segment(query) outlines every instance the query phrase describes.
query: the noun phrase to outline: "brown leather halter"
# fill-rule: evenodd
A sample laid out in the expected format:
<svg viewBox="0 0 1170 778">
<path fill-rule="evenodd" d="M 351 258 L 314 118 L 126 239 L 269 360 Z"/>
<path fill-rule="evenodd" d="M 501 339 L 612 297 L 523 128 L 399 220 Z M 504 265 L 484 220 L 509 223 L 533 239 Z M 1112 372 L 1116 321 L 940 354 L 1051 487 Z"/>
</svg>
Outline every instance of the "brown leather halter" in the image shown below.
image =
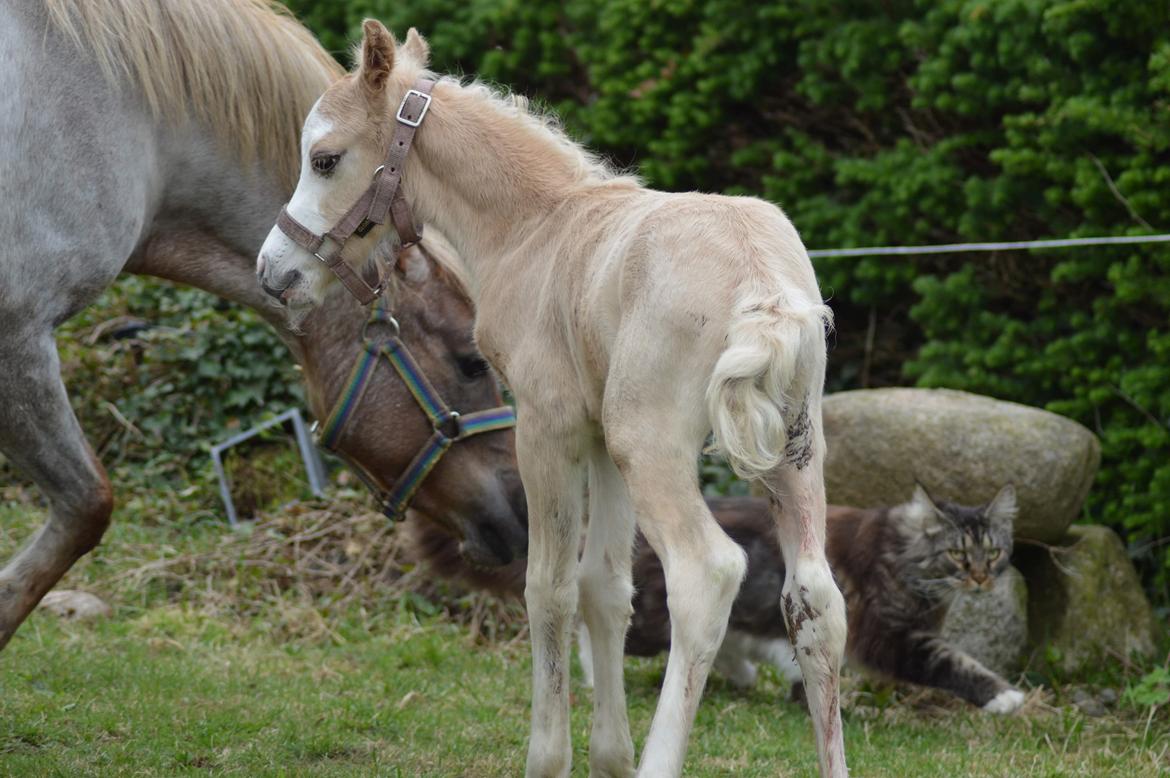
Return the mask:
<svg viewBox="0 0 1170 778">
<path fill-rule="evenodd" d="M 401 242 L 400 251 L 420 242 L 423 228 L 415 223 L 410 209 L 402 192 L 401 174 L 416 131 L 428 112 L 432 98 L 430 93 L 436 82 L 421 76 L 404 96 L 396 114 L 396 127 L 385 162 L 374 171 L 373 181 L 363 194 L 332 228 L 321 236 L 296 221 L 283 206 L 275 225 L 291 240 L 306 249 L 327 266 L 351 294 L 364 306 L 377 299 L 383 290 L 384 279 L 380 270 L 377 285 L 371 286 L 343 260 L 344 245 L 353 235 L 364 236 L 376 225 L 384 224 L 389 216 Z M 335 245 L 332 253 L 322 254 L 322 247 L 327 239 Z"/>
</svg>

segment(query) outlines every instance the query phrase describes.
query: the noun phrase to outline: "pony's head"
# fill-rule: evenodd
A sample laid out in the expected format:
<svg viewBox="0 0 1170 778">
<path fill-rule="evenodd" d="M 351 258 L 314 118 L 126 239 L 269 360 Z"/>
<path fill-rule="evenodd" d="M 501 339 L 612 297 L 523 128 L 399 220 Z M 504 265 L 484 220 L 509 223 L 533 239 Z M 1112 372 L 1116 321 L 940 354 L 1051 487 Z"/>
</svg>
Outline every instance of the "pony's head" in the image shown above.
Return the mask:
<svg viewBox="0 0 1170 778">
<path fill-rule="evenodd" d="M 356 70 L 331 85 L 313 107 L 305 122 L 301 142 L 301 170 L 296 189 L 286 209 L 290 217 L 313 234 L 326 236 L 368 191 L 386 159 L 393 139 L 398 105 L 429 61 L 429 46 L 413 27 L 401 46 L 380 22 L 366 19 Z M 321 257 L 337 250 L 329 238 L 317 253 L 294 241 L 278 226 L 271 230 L 257 258 L 257 276 L 266 291 L 287 306 L 294 326 L 307 312 L 321 303 L 333 277 Z M 345 241 L 342 262 L 360 272 L 372 250 L 386 234 L 387 224 L 364 223 Z"/>
<path fill-rule="evenodd" d="M 395 510 L 408 505 L 454 537 L 465 560 L 479 566 L 497 566 L 525 556 L 527 547 L 527 506 L 517 467 L 514 431 L 501 428 L 456 439 L 418 481 L 417 491 L 407 499 L 399 489 L 412 483 L 411 473 L 430 449 L 440 426 L 448 436 L 458 429 L 454 424 L 437 425 L 416 393 L 422 385 L 430 402 L 437 401 L 466 420 L 504 405 L 496 378 L 476 348 L 473 337 L 474 312 L 456 257 L 437 231 L 429 234 L 426 254 L 418 246 L 401 253 L 388 278 L 389 288 L 373 318 L 337 289 L 308 319 L 299 343 L 313 411 L 320 423 L 320 444 L 339 455 Z M 390 336 L 399 344 L 392 350 L 399 360 L 409 355 L 406 373 L 392 361 Z"/>
</svg>

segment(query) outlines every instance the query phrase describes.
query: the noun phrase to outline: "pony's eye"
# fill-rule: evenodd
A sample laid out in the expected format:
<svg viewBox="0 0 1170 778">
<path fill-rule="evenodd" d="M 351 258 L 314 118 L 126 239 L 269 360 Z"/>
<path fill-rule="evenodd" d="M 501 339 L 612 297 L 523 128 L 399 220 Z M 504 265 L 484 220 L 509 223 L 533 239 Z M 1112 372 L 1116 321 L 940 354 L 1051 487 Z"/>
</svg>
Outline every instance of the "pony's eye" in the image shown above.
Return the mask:
<svg viewBox="0 0 1170 778">
<path fill-rule="evenodd" d="M 458 365 L 462 373 L 469 378 L 476 378 L 483 375 L 489 371 L 489 366 L 483 358 L 478 356 L 467 356 L 458 358 Z"/>
<path fill-rule="evenodd" d="M 328 175 L 333 171 L 340 158 L 340 154 L 323 154 L 312 157 L 311 163 L 313 170 L 320 175 Z"/>
</svg>

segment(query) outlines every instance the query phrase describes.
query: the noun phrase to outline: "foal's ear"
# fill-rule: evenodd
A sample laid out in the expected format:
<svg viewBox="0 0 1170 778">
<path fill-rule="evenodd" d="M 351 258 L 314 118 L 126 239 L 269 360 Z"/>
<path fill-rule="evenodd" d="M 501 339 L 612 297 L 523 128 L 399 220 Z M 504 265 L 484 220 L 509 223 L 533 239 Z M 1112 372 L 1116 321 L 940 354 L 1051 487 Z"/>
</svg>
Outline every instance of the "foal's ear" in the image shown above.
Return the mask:
<svg viewBox="0 0 1170 778">
<path fill-rule="evenodd" d="M 373 19 L 366 19 L 363 23 L 363 38 L 361 46 L 361 61 L 359 71 L 359 76 L 363 84 L 374 93 L 382 91 L 393 67 L 395 54 L 395 44 L 393 36 L 381 22 Z"/>
<path fill-rule="evenodd" d="M 411 27 L 408 32 L 402 48 L 420 67 L 427 67 L 429 64 L 430 50 L 428 43 L 414 27 Z"/>
</svg>

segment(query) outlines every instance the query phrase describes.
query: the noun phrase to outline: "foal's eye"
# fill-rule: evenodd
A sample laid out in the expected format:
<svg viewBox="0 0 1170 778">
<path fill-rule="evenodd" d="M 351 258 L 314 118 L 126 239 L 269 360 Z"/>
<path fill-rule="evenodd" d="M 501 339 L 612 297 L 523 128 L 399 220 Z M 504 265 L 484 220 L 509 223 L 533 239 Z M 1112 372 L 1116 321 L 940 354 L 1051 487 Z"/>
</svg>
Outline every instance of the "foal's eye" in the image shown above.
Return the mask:
<svg viewBox="0 0 1170 778">
<path fill-rule="evenodd" d="M 341 154 L 321 154 L 313 157 L 311 163 L 313 170 L 320 175 L 328 175 L 333 171 L 340 158 Z"/>
<path fill-rule="evenodd" d="M 489 366 L 483 358 L 478 356 L 467 356 L 458 358 L 458 365 L 462 373 L 469 378 L 475 378 L 483 375 L 488 372 Z"/>
</svg>

